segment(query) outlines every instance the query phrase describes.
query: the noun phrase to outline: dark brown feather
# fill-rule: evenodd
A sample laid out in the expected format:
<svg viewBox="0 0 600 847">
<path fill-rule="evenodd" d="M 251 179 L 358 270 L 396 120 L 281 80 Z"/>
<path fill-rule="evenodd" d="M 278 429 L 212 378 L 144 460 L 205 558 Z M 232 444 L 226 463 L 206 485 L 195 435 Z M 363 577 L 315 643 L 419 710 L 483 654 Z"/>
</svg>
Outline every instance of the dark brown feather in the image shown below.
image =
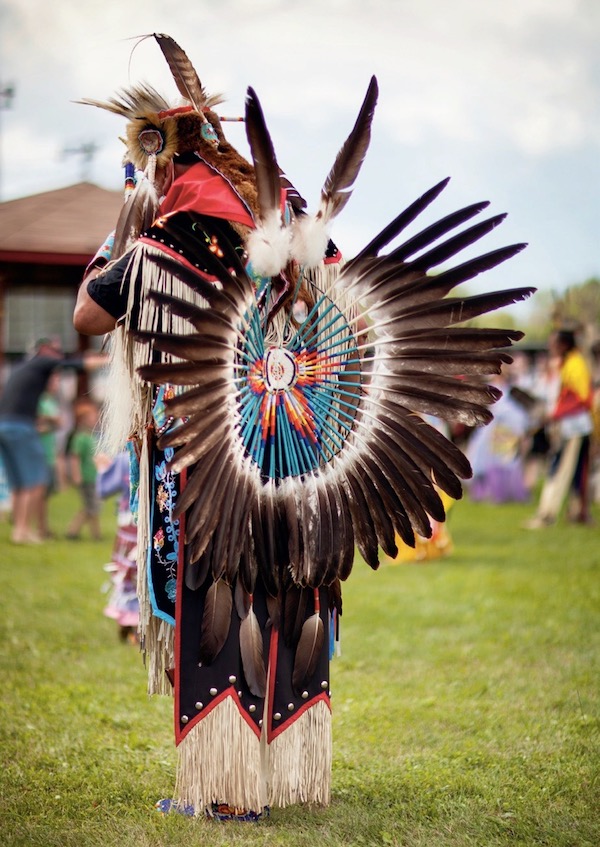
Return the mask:
<svg viewBox="0 0 600 847">
<path fill-rule="evenodd" d="M 385 433 L 372 433 L 369 454 L 364 457 L 365 469 L 369 474 L 380 495 L 385 511 L 397 533 L 405 540 L 412 538 L 413 529 L 426 538 L 431 536 L 430 515 L 440 520 L 444 520 L 444 512 L 439 496 L 430 481 L 422 474 L 416 470 L 416 466 L 393 445 L 391 449 L 385 441 Z M 410 469 L 415 467 L 415 476 L 419 482 L 410 480 Z"/>
<path fill-rule="evenodd" d="M 374 304 L 371 313 L 376 320 L 379 314 L 397 315 L 403 310 L 416 305 L 443 298 L 456 287 L 497 266 L 511 257 L 518 251 L 514 246 L 493 251 L 458 265 L 448 270 L 430 276 L 414 270 L 413 264 L 402 267 L 392 265 L 387 273 L 379 273 L 377 277 L 364 275 L 357 282 L 357 288 L 367 302 Z"/>
<path fill-rule="evenodd" d="M 413 330 L 440 327 L 465 322 L 488 312 L 526 299 L 536 290 L 532 288 L 519 288 L 468 297 L 445 298 L 440 301 L 406 310 L 389 322 L 389 335 L 407 329 Z"/>
<path fill-rule="evenodd" d="M 389 354 L 402 359 L 410 370 L 419 372 L 423 374 L 432 374 L 448 376 L 458 376 L 500 374 L 503 366 L 512 362 L 512 357 L 505 353 L 501 352 L 473 354 L 448 352 L 442 349 L 428 350 L 413 350 L 405 347 L 402 343 L 397 346 L 394 339 L 380 338 L 377 342 L 378 351 L 384 350 Z M 387 380 L 387 374 L 380 374 L 378 380 Z"/>
<path fill-rule="evenodd" d="M 194 106 L 195 110 L 201 112 L 207 104 L 207 95 L 191 62 L 180 46 L 168 35 L 161 33 L 153 33 L 154 37 L 162 52 L 168 64 L 179 93 Z M 212 105 L 216 105 L 213 99 Z"/>
<path fill-rule="evenodd" d="M 413 272 L 421 273 L 441 263 L 476 241 L 499 225 L 505 218 L 506 214 L 499 214 L 487 220 L 478 223 L 456 234 L 409 263 Z M 489 206 L 489 201 L 484 201 L 469 206 L 450 214 L 427 228 L 397 247 L 386 257 L 386 261 L 403 262 L 416 253 L 453 229 L 482 211 Z"/>
<path fill-rule="evenodd" d="M 492 419 L 493 415 L 486 407 L 446 395 L 435 394 L 424 389 L 413 388 L 406 392 L 402 390 L 397 391 L 387 384 L 383 388 L 387 398 L 403 405 L 405 409 L 419 414 L 432 415 L 439 417 L 443 420 L 460 422 L 468 426 L 475 426 L 489 423 Z M 426 385 L 427 380 L 423 378 Z"/>
<path fill-rule="evenodd" d="M 426 388 L 426 394 L 442 398 L 450 397 L 458 401 L 470 404 L 487 406 L 497 401 L 503 393 L 494 386 L 481 382 L 469 382 L 463 379 L 459 379 L 452 375 L 447 376 L 439 373 L 429 373 L 424 377 L 423 373 L 410 367 L 402 360 L 396 360 L 391 364 L 385 363 L 394 376 L 385 380 L 386 390 L 395 392 L 400 395 L 411 397 L 413 390 L 420 393 Z M 410 401 L 405 404 L 410 406 Z"/>
<path fill-rule="evenodd" d="M 419 198 L 411 204 L 402 212 L 376 236 L 367 245 L 356 257 L 348 263 L 343 270 L 339 281 L 345 284 L 349 276 L 357 271 L 367 257 L 377 256 L 380 250 L 389 243 L 427 208 L 446 187 L 451 178 L 447 177 L 427 191 Z"/>
<path fill-rule="evenodd" d="M 337 577 L 341 580 L 346 580 L 350 574 L 353 566 L 355 549 L 354 529 L 353 529 L 349 502 L 345 489 L 339 484 L 336 481 L 333 485 L 336 498 L 338 502 L 338 510 L 340 525 L 340 553 Z"/>
<path fill-rule="evenodd" d="M 209 541 L 213 541 L 212 567 L 214 579 L 218 579 L 223 575 L 226 565 L 226 561 L 222 554 L 222 544 L 216 551 L 217 541 L 215 534 L 223 525 L 222 516 L 223 504 L 231 490 L 231 482 L 235 474 L 234 468 L 226 467 L 215 474 L 215 481 L 207 491 L 202 491 L 199 498 L 190 511 L 186 525 L 186 532 L 190 547 L 190 557 L 197 557 L 203 552 Z"/>
<path fill-rule="evenodd" d="M 219 399 L 222 403 L 223 398 L 231 389 L 231 383 L 223 377 L 219 377 L 203 386 L 183 392 L 166 401 L 165 406 L 169 414 L 177 417 L 190 416 L 205 412 Z"/>
<path fill-rule="evenodd" d="M 224 441 L 229 431 L 221 416 L 221 421 L 214 420 L 214 427 L 207 423 L 209 417 L 213 417 L 211 413 L 203 422 L 203 428 L 199 435 L 193 437 L 177 451 L 174 459 L 170 464 L 170 468 L 175 472 L 179 472 L 202 458 L 218 444 Z M 181 443 L 180 439 L 174 439 L 175 444 Z M 200 425 L 200 421 L 195 421 L 196 426 Z"/>
<path fill-rule="evenodd" d="M 299 640 L 302 629 L 306 616 L 306 612 L 311 589 L 304 588 L 291 582 L 285 589 L 283 609 L 283 637 L 285 645 L 289 647 L 295 647 Z"/>
<path fill-rule="evenodd" d="M 218 655 L 225 643 L 230 630 L 232 607 L 232 592 L 230 587 L 223 579 L 214 582 L 208 590 L 205 601 L 201 627 L 201 635 L 199 649 L 199 659 L 203 664 L 210 665 Z"/>
<path fill-rule="evenodd" d="M 298 520 L 298 510 L 296 502 L 294 484 L 286 488 L 284 484 L 280 489 L 286 521 L 289 566 L 292 576 L 295 581 L 299 581 L 303 566 L 301 557 L 300 534 Z"/>
<path fill-rule="evenodd" d="M 234 603 L 240 621 L 245 619 L 250 609 L 252 602 L 252 594 L 247 591 L 244 586 L 242 581 L 239 578 L 236 582 L 234 590 Z"/>
<path fill-rule="evenodd" d="M 266 591 L 274 596 L 279 592 L 278 571 L 274 561 L 275 546 L 273 528 L 274 509 L 270 491 L 267 495 L 268 486 L 264 486 L 254 501 L 251 513 L 251 533 L 255 559 L 259 573 L 265 585 Z"/>
<path fill-rule="evenodd" d="M 340 617 L 342 616 L 343 603 L 342 602 L 342 589 L 340 579 L 335 579 L 328 588 L 328 601 L 330 610 L 335 610 Z"/>
<path fill-rule="evenodd" d="M 279 596 L 274 596 L 267 593 L 266 598 L 266 603 L 269 617 L 266 625 L 271 627 L 275 630 L 279 630 L 281 619 L 281 601 Z"/>
<path fill-rule="evenodd" d="M 436 484 L 454 499 L 460 499 L 462 495 L 462 486 L 458 475 L 450 467 L 447 458 L 450 451 L 458 449 L 447 438 L 439 445 L 432 449 L 422 429 L 415 424 L 411 426 L 405 426 L 396 419 L 387 415 L 383 409 L 378 415 L 378 426 L 383 427 L 392 435 L 399 448 L 419 467 L 422 473 L 434 480 Z M 459 475 L 466 479 L 470 476 L 470 467 L 461 452 L 465 464 L 464 471 Z"/>
<path fill-rule="evenodd" d="M 266 693 L 266 684 L 267 678 L 263 654 L 263 637 L 257 617 L 251 603 L 247 616 L 241 620 L 239 635 L 240 639 L 240 650 L 244 675 L 250 692 L 257 697 L 264 698 Z"/>
<path fill-rule="evenodd" d="M 363 103 L 353 129 L 340 150 L 323 186 L 321 197 L 321 206 L 318 215 L 324 217 L 326 221 L 331 219 L 340 213 L 350 197 L 353 186 L 364 160 L 370 142 L 371 126 L 378 95 L 377 79 L 373 76 L 370 81 Z"/>
<path fill-rule="evenodd" d="M 247 137 L 254 164 L 259 207 L 262 220 L 268 216 L 269 212 L 279 212 L 281 204 L 281 183 L 280 172 L 271 138 L 268 131 L 261 106 L 253 87 L 248 87 L 245 106 L 245 124 Z"/>
<path fill-rule="evenodd" d="M 216 355 L 220 359 L 226 359 L 229 355 L 232 359 L 235 349 L 233 343 L 235 336 L 233 332 L 228 333 L 229 338 L 208 334 L 201 335 L 197 334 L 177 335 L 168 333 L 164 334 L 153 332 L 134 332 L 134 336 L 138 341 L 147 342 L 152 342 L 155 349 L 184 359 L 198 362 Z"/>
<path fill-rule="evenodd" d="M 254 493 L 254 485 L 248 474 L 247 469 L 243 469 L 239 476 L 231 515 L 230 530 L 226 552 L 225 570 L 228 579 L 231 583 L 240 570 L 242 556 L 246 545 L 250 527 L 250 517 Z M 245 581 L 249 571 L 244 573 L 244 585 L 250 593 L 254 593 L 256 574 L 254 570 L 254 578 L 249 582 Z"/>
<path fill-rule="evenodd" d="M 181 516 L 193 503 L 196 511 L 188 516 L 188 521 L 192 521 L 191 535 L 195 534 L 193 524 L 199 520 L 198 511 L 198 502 L 201 497 L 213 497 L 213 491 L 208 492 L 209 487 L 218 485 L 219 471 L 225 459 L 227 448 L 226 442 L 221 445 L 188 473 L 186 484 L 177 501 L 175 517 Z"/>
<path fill-rule="evenodd" d="M 141 366 L 136 370 L 143 381 L 159 384 L 171 383 L 175 385 L 192 386 L 203 385 L 214 380 L 231 370 L 230 356 L 220 360 L 201 363 L 195 362 L 157 363 Z"/>
<path fill-rule="evenodd" d="M 309 682 L 316 668 L 325 637 L 323 621 L 317 609 L 304 623 L 296 651 L 292 676 L 292 685 L 296 693 L 300 693 Z"/>
<path fill-rule="evenodd" d="M 439 521 L 445 520 L 445 512 L 440 498 L 431 480 L 429 473 L 423 473 L 413 458 L 400 447 L 396 439 L 386 430 L 375 426 L 371 428 L 370 438 L 372 451 L 386 480 L 394 490 L 409 518 L 412 526 L 422 535 L 429 531 L 429 516 Z"/>
<path fill-rule="evenodd" d="M 124 205 L 119 215 L 115 229 L 115 238 L 111 258 L 116 259 L 120 258 L 126 251 L 138 238 L 142 232 L 149 228 L 156 217 L 159 204 L 159 199 L 152 183 L 147 179 L 140 180 Z"/>
<path fill-rule="evenodd" d="M 195 591 L 202 587 L 206 581 L 210 568 L 210 557 L 207 555 L 202 556 L 198 559 L 191 561 L 188 550 L 186 547 L 185 554 L 185 572 L 184 576 L 186 585 L 190 590 Z"/>
<path fill-rule="evenodd" d="M 344 474 L 349 507 L 357 546 L 364 560 L 374 570 L 379 568 L 378 542 L 374 523 L 359 479 L 351 468 L 347 468 Z"/>
<path fill-rule="evenodd" d="M 402 333 L 401 337 L 395 338 L 390 335 L 390 343 L 394 344 L 397 355 L 402 356 L 405 349 L 424 352 L 433 349 L 447 352 L 448 357 L 463 353 L 475 353 L 494 350 L 496 348 L 507 348 L 523 338 L 523 332 L 511 330 L 464 327 L 441 327 L 443 328 L 408 329 Z"/>
</svg>

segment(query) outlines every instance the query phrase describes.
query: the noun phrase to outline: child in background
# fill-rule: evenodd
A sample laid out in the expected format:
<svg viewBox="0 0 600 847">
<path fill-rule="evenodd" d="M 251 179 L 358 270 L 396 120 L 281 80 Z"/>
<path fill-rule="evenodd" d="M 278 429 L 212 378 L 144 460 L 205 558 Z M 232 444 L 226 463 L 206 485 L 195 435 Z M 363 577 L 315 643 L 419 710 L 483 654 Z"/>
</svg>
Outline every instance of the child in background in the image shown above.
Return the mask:
<svg viewBox="0 0 600 847">
<path fill-rule="evenodd" d="M 111 583 L 104 589 L 110 593 L 103 613 L 117 622 L 121 640 L 137 644 L 137 631 L 139 619 L 139 605 L 137 595 L 137 528 L 130 510 L 130 486 L 129 457 L 126 451 L 111 460 L 103 456 L 97 456 L 98 473 L 96 487 L 100 498 L 106 498 L 116 494 L 120 495 L 117 505 L 117 531 L 111 561 L 104 568 L 111 576 Z"/>
<path fill-rule="evenodd" d="M 69 443 L 67 460 L 72 484 L 78 487 L 82 500 L 82 508 L 74 517 L 68 527 L 66 537 L 71 540 L 77 540 L 84 526 L 88 522 L 92 539 L 100 540 L 101 536 L 99 519 L 100 503 L 96 490 L 96 479 L 97 473 L 95 458 L 97 442 L 95 430 L 99 419 L 99 412 L 96 404 L 88 399 L 77 404 L 75 411 L 75 430 Z"/>
</svg>

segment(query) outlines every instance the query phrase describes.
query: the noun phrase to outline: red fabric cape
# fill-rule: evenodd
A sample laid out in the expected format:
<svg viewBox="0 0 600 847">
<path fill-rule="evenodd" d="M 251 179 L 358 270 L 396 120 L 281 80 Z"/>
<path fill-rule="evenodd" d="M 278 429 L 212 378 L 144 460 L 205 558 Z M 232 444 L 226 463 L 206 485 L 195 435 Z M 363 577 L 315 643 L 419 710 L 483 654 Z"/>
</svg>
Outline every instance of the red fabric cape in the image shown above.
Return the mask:
<svg viewBox="0 0 600 847">
<path fill-rule="evenodd" d="M 165 215 L 178 212 L 193 211 L 197 213 L 243 224 L 253 228 L 255 224 L 250 212 L 226 179 L 204 162 L 200 161 L 191 167 L 173 183 L 160 207 L 160 214 Z"/>
</svg>

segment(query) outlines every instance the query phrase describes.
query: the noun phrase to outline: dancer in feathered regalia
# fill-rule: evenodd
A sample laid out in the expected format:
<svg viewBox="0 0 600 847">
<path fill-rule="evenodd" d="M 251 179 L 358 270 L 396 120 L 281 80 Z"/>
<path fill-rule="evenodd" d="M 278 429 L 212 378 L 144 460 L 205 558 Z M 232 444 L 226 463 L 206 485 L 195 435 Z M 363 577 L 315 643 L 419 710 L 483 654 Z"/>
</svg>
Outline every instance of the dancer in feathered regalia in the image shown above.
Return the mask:
<svg viewBox="0 0 600 847">
<path fill-rule="evenodd" d="M 248 89 L 244 119 L 253 163 L 247 161 L 226 141 L 215 107 L 220 100 L 207 94 L 185 52 L 168 36 L 155 34 L 183 100 L 174 107 L 147 84 L 126 90 L 106 103 L 86 100 L 128 119 L 126 169 L 133 188 L 117 223 L 109 262 L 106 249 L 92 266 L 80 290 L 74 319 L 77 330 L 94 335 L 112 331 L 114 449 L 130 438 L 138 459 L 140 637 L 148 662 L 150 692 L 174 691 L 176 740 L 179 752 L 175 803 L 198 814 L 228 814 L 253 817 L 268 805 L 327 804 L 330 798 L 331 738 L 328 644 L 341 616 L 341 584 L 351 573 L 356 548 L 374 570 L 380 553 L 395 557 L 397 537 L 410 544 L 431 534 L 431 522 L 445 519 L 439 490 L 457 500 L 471 468 L 460 451 L 422 418 L 428 414 L 474 426 L 487 423 L 498 392 L 480 377 L 498 372 L 519 332 L 464 326 L 471 318 L 530 296 L 531 288 L 470 296 L 448 296 L 456 286 L 512 257 L 523 245 L 509 246 L 447 268 L 447 261 L 500 224 L 503 214 L 457 229 L 486 208 L 484 202 L 465 207 L 383 252 L 445 188 L 445 179 L 405 209 L 354 258 L 344 263 L 329 237 L 329 227 L 348 200 L 368 146 L 378 89 L 373 77 L 356 122 L 325 181 L 315 215 L 279 168 L 258 98 Z"/>
</svg>

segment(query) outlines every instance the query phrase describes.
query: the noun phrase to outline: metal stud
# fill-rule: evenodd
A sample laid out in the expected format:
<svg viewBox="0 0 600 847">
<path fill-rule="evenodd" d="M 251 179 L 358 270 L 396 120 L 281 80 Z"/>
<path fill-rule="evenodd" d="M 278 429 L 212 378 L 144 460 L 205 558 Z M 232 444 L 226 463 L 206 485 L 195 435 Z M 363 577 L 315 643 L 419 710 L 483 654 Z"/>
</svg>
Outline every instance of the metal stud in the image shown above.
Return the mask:
<svg viewBox="0 0 600 847">
<path fill-rule="evenodd" d="M 294 709 L 295 708 L 293 703 L 289 703 L 287 707 L 288 711 L 293 711 Z"/>
<path fill-rule="evenodd" d="M 230 675 L 228 679 L 229 679 L 229 683 L 234 684 L 236 681 L 236 676 L 234 675 Z"/>
<path fill-rule="evenodd" d="M 250 713 L 254 713 L 256 710 L 256 706 L 255 704 L 251 704 L 249 707 L 249 711 Z"/>
<path fill-rule="evenodd" d="M 263 721 L 261 718 L 258 723 L 259 727 L 262 727 L 263 723 Z"/>
<path fill-rule="evenodd" d="M 327 689 L 328 685 L 328 681 L 322 681 L 321 683 L 321 687 L 323 690 Z"/>
<path fill-rule="evenodd" d="M 277 712 L 273 715 L 273 716 L 275 720 L 280 720 L 281 718 L 281 713 Z"/>
<path fill-rule="evenodd" d="M 302 696 L 303 699 L 307 699 L 309 696 L 309 692 L 305 690 L 306 691 L 303 691 L 301 696 Z"/>
<path fill-rule="evenodd" d="M 216 687 L 215 689 L 214 687 L 210 689 L 209 692 L 212 695 L 210 696 L 214 696 L 218 693 Z"/>
<path fill-rule="evenodd" d="M 181 722 L 185 724 L 189 721 L 189 719 L 187 715 L 182 715 L 181 718 Z"/>
<path fill-rule="evenodd" d="M 203 706 L 203 703 L 198 701 L 198 702 L 195 703 L 195 707 L 198 711 L 202 710 Z"/>
</svg>

